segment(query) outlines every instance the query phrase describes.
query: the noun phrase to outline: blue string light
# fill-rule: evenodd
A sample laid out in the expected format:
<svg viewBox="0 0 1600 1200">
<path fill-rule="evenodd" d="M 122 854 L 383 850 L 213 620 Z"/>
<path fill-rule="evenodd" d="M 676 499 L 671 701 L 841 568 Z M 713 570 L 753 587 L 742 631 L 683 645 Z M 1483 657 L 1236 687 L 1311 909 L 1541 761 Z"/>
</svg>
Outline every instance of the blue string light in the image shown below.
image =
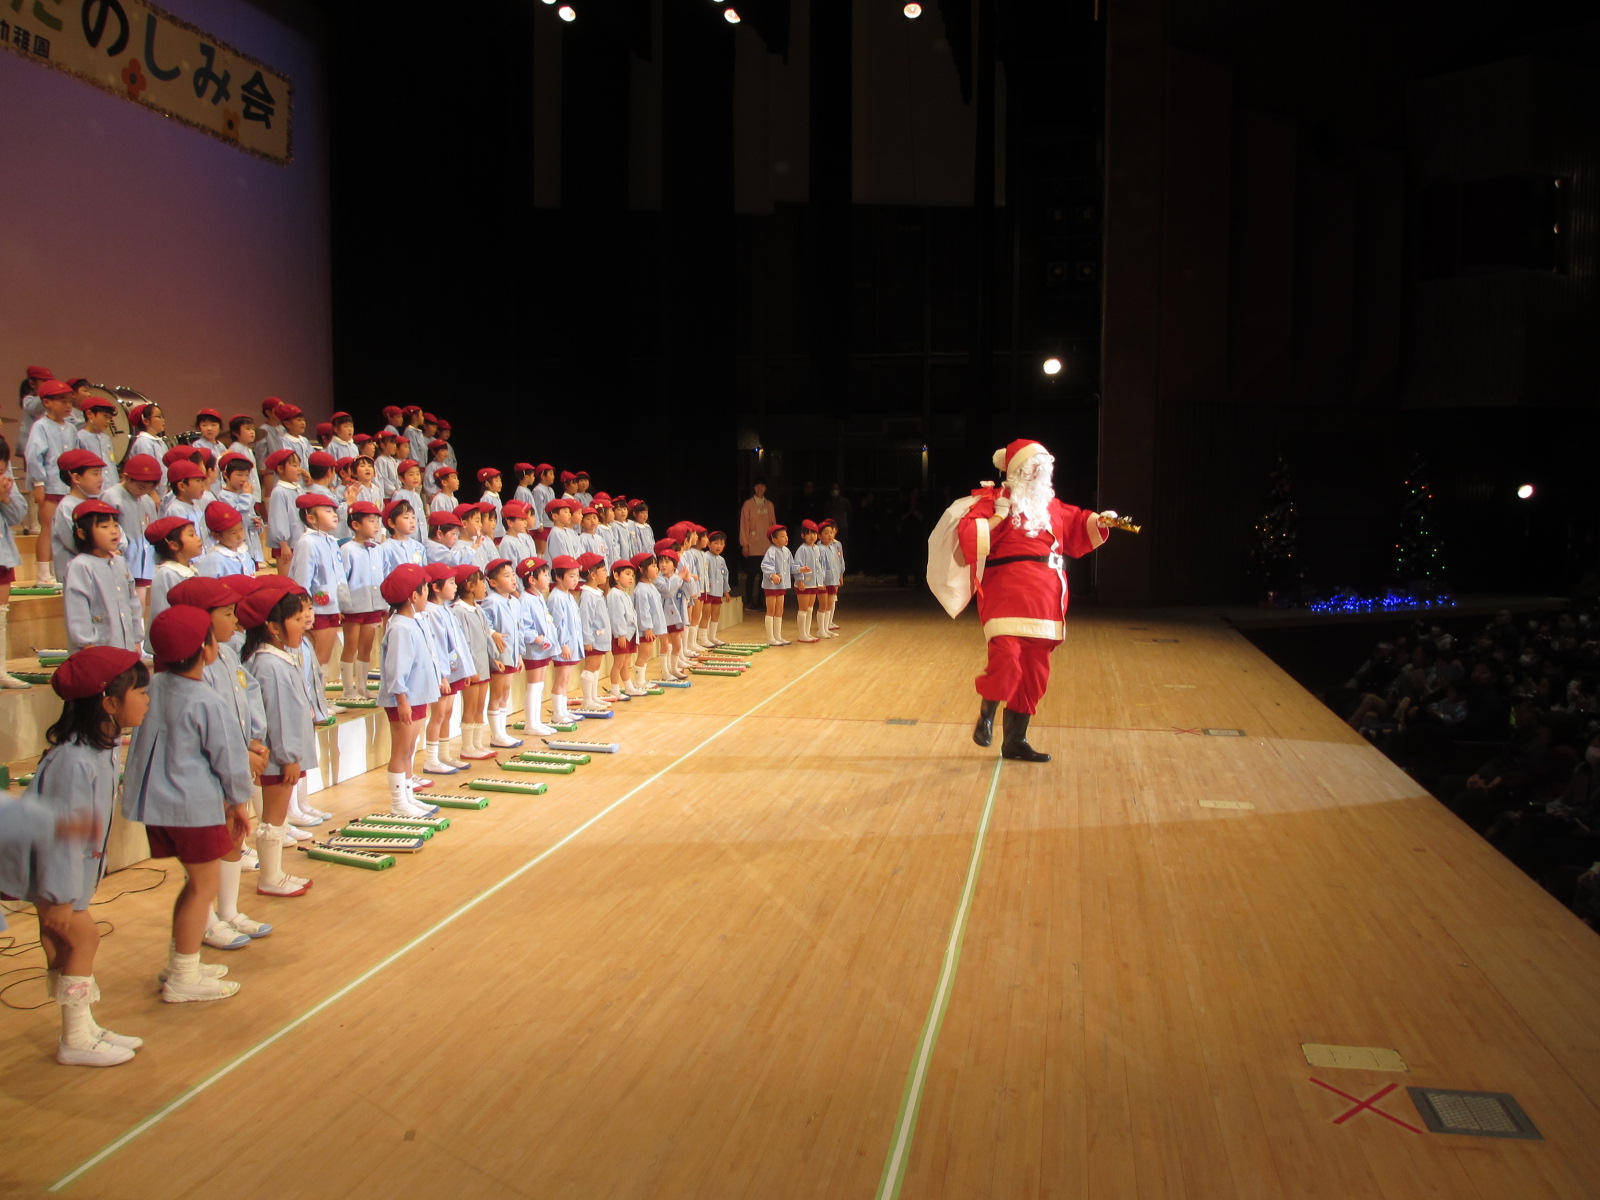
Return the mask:
<svg viewBox="0 0 1600 1200">
<path fill-rule="evenodd" d="M 1319 613 L 1361 613 L 1410 611 L 1437 608 L 1452 608 L 1456 606 L 1454 599 L 1447 595 L 1440 595 L 1430 599 L 1421 599 L 1405 594 L 1391 593 L 1381 596 L 1363 596 L 1353 593 L 1344 592 L 1336 594 L 1328 599 L 1311 602 L 1308 606 L 1311 611 Z"/>
</svg>

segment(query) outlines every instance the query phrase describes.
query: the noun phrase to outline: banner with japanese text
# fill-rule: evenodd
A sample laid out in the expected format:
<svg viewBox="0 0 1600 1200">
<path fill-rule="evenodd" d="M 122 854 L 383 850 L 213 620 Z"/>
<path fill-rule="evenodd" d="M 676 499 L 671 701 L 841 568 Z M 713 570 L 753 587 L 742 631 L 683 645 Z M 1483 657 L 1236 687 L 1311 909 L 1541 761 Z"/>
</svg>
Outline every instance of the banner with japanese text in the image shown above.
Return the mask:
<svg viewBox="0 0 1600 1200">
<path fill-rule="evenodd" d="M 145 106 L 257 156 L 281 164 L 292 160 L 291 81 L 231 46 L 143 0 L 0 0 L 0 44 L 15 54 L 75 76 L 113 94 Z"/>
</svg>

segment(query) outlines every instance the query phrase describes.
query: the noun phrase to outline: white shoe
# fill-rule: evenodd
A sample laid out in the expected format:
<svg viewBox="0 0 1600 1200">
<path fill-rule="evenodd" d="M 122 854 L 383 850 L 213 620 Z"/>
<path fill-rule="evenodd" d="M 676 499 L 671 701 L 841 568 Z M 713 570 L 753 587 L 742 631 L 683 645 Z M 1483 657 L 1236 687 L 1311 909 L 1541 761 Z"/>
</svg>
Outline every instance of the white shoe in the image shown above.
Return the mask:
<svg viewBox="0 0 1600 1200">
<path fill-rule="evenodd" d="M 430 817 L 436 815 L 439 810 L 436 806 L 426 805 L 408 796 L 402 796 L 391 802 L 391 814 L 415 818 L 422 817 Z"/>
<path fill-rule="evenodd" d="M 302 809 L 292 809 L 286 819 L 289 825 L 299 827 L 312 827 L 322 824 L 327 818 L 318 815 L 314 815 Z"/>
<path fill-rule="evenodd" d="M 540 737 L 551 736 L 556 732 L 554 728 L 537 720 L 524 722 L 524 732 Z"/>
<path fill-rule="evenodd" d="M 144 1039 L 130 1035 L 123 1035 L 99 1028 L 99 1039 L 113 1046 L 131 1051 L 141 1048 L 144 1044 Z"/>
<path fill-rule="evenodd" d="M 222 965 L 202 962 L 197 965 L 201 981 L 211 981 L 223 978 L 228 975 L 228 968 Z M 168 983 L 170 978 L 170 968 L 163 968 L 158 975 L 158 982 L 164 985 Z"/>
<path fill-rule="evenodd" d="M 273 932 L 273 927 L 270 923 L 257 922 L 241 912 L 224 922 L 228 926 L 251 939 L 265 938 Z"/>
<path fill-rule="evenodd" d="M 315 835 L 301 828 L 286 824 L 284 827 L 286 840 L 292 842 L 302 842 L 314 840 Z"/>
<path fill-rule="evenodd" d="M 29 689 L 33 685 L 12 675 L 0 665 L 0 688 L 9 689 Z"/>
<path fill-rule="evenodd" d="M 208 1001 L 224 999 L 236 994 L 240 985 L 236 982 L 204 977 L 190 982 L 164 981 L 162 989 L 162 1000 L 169 1003 Z"/>
<path fill-rule="evenodd" d="M 460 767 L 448 764 L 442 760 L 443 756 L 442 751 L 439 757 L 426 759 L 421 769 L 425 773 L 432 774 L 451 775 L 459 773 Z"/>
<path fill-rule="evenodd" d="M 258 879 L 257 894 L 269 896 L 292 897 L 302 896 L 312 887 L 313 881 L 309 879 L 295 876 L 285 873 L 281 880 L 274 884 L 269 885 L 267 881 Z"/>
<path fill-rule="evenodd" d="M 641 697 L 649 695 L 648 689 L 637 688 L 631 681 L 624 686 L 623 691 L 626 696 L 631 697 Z"/>
<path fill-rule="evenodd" d="M 433 787 L 433 781 L 425 777 L 417 775 L 413 775 L 409 777 L 409 785 L 412 790 L 419 790 Z"/>
<path fill-rule="evenodd" d="M 114 1066 L 131 1060 L 134 1056 L 133 1048 L 114 1044 L 103 1036 L 88 1048 L 69 1047 L 63 1042 L 58 1042 L 57 1061 L 64 1065 L 77 1065 L 97 1067 Z"/>
<path fill-rule="evenodd" d="M 303 804 L 300 809 L 309 815 L 318 817 L 325 821 L 334 818 L 332 812 L 315 808 L 307 804 Z"/>
<path fill-rule="evenodd" d="M 202 940 L 205 945 L 219 950 L 237 950 L 249 945 L 251 938 L 225 921 L 220 921 L 207 929 Z"/>
<path fill-rule="evenodd" d="M 520 748 L 524 743 L 521 739 L 516 739 L 507 734 L 501 734 L 496 732 L 491 734 L 489 741 L 490 747 L 505 748 Z"/>
<path fill-rule="evenodd" d="M 240 860 L 243 871 L 259 871 L 259 859 L 253 847 L 246 845 L 242 851 Z"/>
</svg>

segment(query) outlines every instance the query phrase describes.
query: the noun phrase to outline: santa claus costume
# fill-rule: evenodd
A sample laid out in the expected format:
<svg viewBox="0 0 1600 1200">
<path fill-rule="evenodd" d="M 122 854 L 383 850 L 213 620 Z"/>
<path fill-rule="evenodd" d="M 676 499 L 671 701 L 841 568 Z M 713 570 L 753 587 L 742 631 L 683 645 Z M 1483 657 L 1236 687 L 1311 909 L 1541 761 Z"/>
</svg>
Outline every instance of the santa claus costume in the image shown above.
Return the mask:
<svg viewBox="0 0 1600 1200">
<path fill-rule="evenodd" d="M 1028 724 L 1048 686 L 1051 652 L 1064 640 L 1068 593 L 1064 556 L 1082 557 L 1106 542 L 1106 526 L 1117 517 L 1062 503 L 1055 498 L 1052 484 L 1053 458 L 1038 442 L 1022 439 L 995 453 L 994 462 L 1006 474 L 1003 487 L 984 486 L 952 507 L 941 527 L 954 520 L 956 566 L 964 569 L 961 581 L 975 594 L 987 647 L 987 665 L 975 680 L 981 703 L 973 741 L 982 746 L 991 745 L 995 710 L 1005 704 L 1002 757 L 1034 762 L 1049 762 L 1049 755 L 1034 750 L 1027 742 Z M 939 589 L 938 571 L 950 572 L 930 538 L 930 582 L 950 610 L 953 600 Z M 952 614 L 965 606 L 964 594 Z M 968 589 L 956 585 L 957 595 Z"/>
</svg>

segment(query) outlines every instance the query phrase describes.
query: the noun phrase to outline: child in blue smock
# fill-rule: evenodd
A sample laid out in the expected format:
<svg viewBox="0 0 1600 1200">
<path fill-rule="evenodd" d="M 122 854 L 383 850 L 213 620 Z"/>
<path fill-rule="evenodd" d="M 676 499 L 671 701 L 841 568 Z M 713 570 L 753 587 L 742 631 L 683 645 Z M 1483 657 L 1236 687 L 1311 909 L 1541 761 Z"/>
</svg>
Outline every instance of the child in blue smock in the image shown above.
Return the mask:
<svg viewBox="0 0 1600 1200">
<path fill-rule="evenodd" d="M 639 633 L 639 643 L 633 671 L 634 683 L 637 689 L 648 690 L 646 682 L 649 659 L 654 656 L 657 647 L 667 633 L 667 620 L 656 583 L 659 573 L 658 562 L 653 552 L 636 554 L 632 560 L 637 572 L 637 581 L 633 589 Z"/>
<path fill-rule="evenodd" d="M 75 511 L 73 523 L 78 552 L 67 566 L 63 601 L 68 648 L 75 651 L 91 645 L 117 646 L 124 649 L 142 651 L 146 631 L 132 575 L 118 549 L 122 538 L 115 507 L 93 498 L 82 501 Z"/>
<path fill-rule="evenodd" d="M 346 589 L 341 604 L 343 627 L 343 647 L 341 653 L 341 674 L 342 694 L 346 700 L 367 700 L 367 684 L 376 636 L 387 610 L 379 591 L 381 582 L 387 574 L 381 531 L 381 514 L 376 504 L 362 499 L 347 505 L 345 521 L 352 536 L 338 547 L 346 575 Z"/>
<path fill-rule="evenodd" d="M 549 736 L 556 731 L 543 721 L 541 714 L 547 671 L 555 653 L 555 631 L 547 600 L 550 584 L 550 568 L 543 558 L 534 556 L 521 561 L 516 568 L 523 588 L 519 603 L 518 625 L 520 650 L 525 674 L 524 731 L 539 736 Z"/>
<path fill-rule="evenodd" d="M 0 803 L 0 809 L 13 816 L 42 809 L 45 828 L 57 836 L 0 839 L 0 891 L 34 904 L 47 966 L 48 991 L 60 1009 L 61 1025 L 56 1061 L 66 1065 L 111 1066 L 131 1059 L 143 1040 L 105 1030 L 95 1021 L 90 1007 L 100 996 L 93 969 L 100 934 L 88 908 L 103 874 L 118 775 L 118 743 L 121 729 L 140 725 L 148 707 L 148 672 L 133 650 L 95 646 L 73 654 L 55 672 L 51 684 L 64 703 L 59 719 L 44 734 L 48 747 L 22 799 Z"/>
<path fill-rule="evenodd" d="M 552 687 L 552 722 L 557 725 L 566 724 L 581 718 L 569 710 L 567 693 L 574 672 L 583 659 L 582 627 L 578 606 L 573 594 L 579 584 L 579 563 L 571 556 L 559 556 L 552 561 L 552 584 L 548 599 L 554 630 L 555 653 Z"/>
<path fill-rule="evenodd" d="M 440 701 L 442 681 L 431 639 L 418 612 L 426 603 L 427 573 L 420 565 L 403 563 L 390 572 L 379 586 L 382 599 L 390 606 L 390 615 L 380 648 L 380 686 L 377 701 L 386 711 L 390 723 L 391 753 L 386 773 L 392 814 L 415 817 L 437 810 L 417 801 L 411 785 L 411 769 L 430 705 Z"/>
<path fill-rule="evenodd" d="M 605 655 L 611 652 L 613 638 L 609 607 L 603 587 L 609 575 L 606 561 L 600 553 L 591 551 L 578 558 L 584 582 L 577 592 L 584 658 L 581 680 L 581 692 L 584 709 L 599 710 L 604 706 L 600 695 L 599 672 Z"/>
<path fill-rule="evenodd" d="M 783 646 L 791 644 L 781 636 L 785 595 L 793 582 L 793 557 L 788 548 L 788 532 L 786 526 L 774 525 L 768 528 L 769 547 L 763 557 L 760 568 L 765 599 L 768 645 Z"/>
<path fill-rule="evenodd" d="M 638 572 L 630 560 L 620 559 L 611 564 L 613 586 L 605 595 L 610 626 L 612 665 L 609 676 L 609 696 L 614 701 L 626 701 L 637 695 L 649 694 L 634 685 L 630 675 L 639 637 L 638 615 L 632 594 Z"/>
<path fill-rule="evenodd" d="M 457 695 L 465 691 L 474 673 L 474 664 L 460 624 L 451 611 L 458 592 L 454 565 L 447 563 L 430 563 L 426 569 L 429 581 L 426 608 L 423 613 L 437 655 L 436 664 L 448 687 L 438 701 L 431 706 L 425 736 L 424 774 L 453 774 L 469 765 L 464 759 L 449 754 L 447 746 Z"/>
<path fill-rule="evenodd" d="M 489 626 L 478 604 L 486 593 L 487 586 L 481 570 L 474 563 L 455 567 L 457 597 L 450 609 L 460 626 L 471 664 L 471 675 L 462 695 L 461 724 L 461 758 L 469 760 L 493 759 L 495 753 L 487 744 L 487 704 L 492 644 Z"/>
<path fill-rule="evenodd" d="M 507 727 L 511 708 L 513 683 L 521 668 L 519 631 L 520 607 L 513 564 L 505 557 L 490 560 L 485 570 L 489 590 L 480 604 L 495 644 L 491 648 L 491 674 L 488 713 L 490 724 L 488 746 L 513 750 L 524 743 L 510 734 Z"/>
</svg>

